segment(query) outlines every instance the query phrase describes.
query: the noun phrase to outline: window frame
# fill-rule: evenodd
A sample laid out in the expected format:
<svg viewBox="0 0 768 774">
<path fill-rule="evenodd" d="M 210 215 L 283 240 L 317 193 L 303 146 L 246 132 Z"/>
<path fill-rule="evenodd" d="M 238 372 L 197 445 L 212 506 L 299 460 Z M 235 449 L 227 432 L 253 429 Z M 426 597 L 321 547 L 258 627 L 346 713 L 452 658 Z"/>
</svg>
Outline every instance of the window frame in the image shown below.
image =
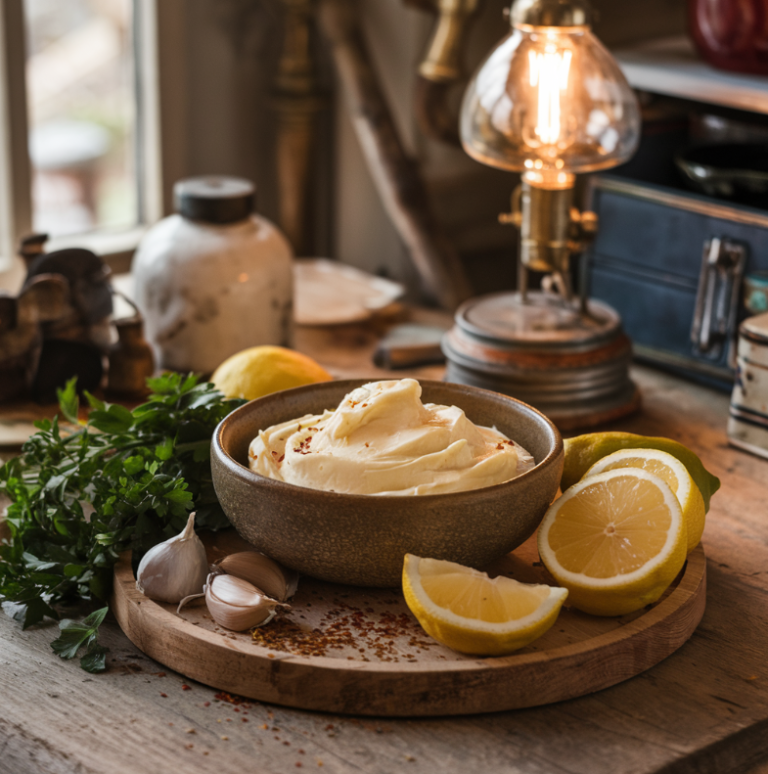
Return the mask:
<svg viewBox="0 0 768 774">
<path fill-rule="evenodd" d="M 73 246 L 91 249 L 105 260 L 115 272 L 128 272 L 133 252 L 146 228 L 172 210 L 172 185 L 184 166 L 184 149 L 182 129 L 185 105 L 182 39 L 184 17 L 183 0 L 133 0 L 135 73 L 137 109 L 136 142 L 136 161 L 138 196 L 138 224 L 123 230 L 100 230 L 51 238 L 47 244 L 48 251 Z M 32 233 L 32 172 L 29 154 L 26 73 L 26 33 L 23 0 L 0 0 L 0 283 L 12 273 L 21 237 Z"/>
</svg>

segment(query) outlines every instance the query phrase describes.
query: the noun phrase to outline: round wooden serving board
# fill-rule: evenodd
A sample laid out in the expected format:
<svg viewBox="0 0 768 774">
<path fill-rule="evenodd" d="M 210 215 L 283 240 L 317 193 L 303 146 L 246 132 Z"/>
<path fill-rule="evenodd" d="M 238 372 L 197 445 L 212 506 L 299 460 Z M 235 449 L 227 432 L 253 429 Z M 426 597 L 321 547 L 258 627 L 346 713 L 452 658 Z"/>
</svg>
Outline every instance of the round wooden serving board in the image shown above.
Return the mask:
<svg viewBox="0 0 768 774">
<path fill-rule="evenodd" d="M 147 655 L 189 678 L 222 690 L 262 701 L 311 710 L 375 716 L 432 716 L 492 712 L 547 704 L 597 691 L 632 677 L 660 662 L 687 641 L 702 618 L 706 600 L 706 559 L 700 544 L 691 554 L 681 574 L 659 602 L 633 615 L 616 618 L 598 618 L 564 607 L 555 625 L 539 641 L 507 657 L 483 658 L 463 656 L 428 638 L 409 611 L 399 590 L 367 589 L 330 584 L 303 577 L 289 609 L 253 634 L 228 632 L 213 623 L 203 602 L 194 603 L 177 614 L 174 606 L 153 602 L 137 591 L 128 555 L 116 565 L 112 608 L 125 634 Z M 524 581 L 554 583 L 539 561 L 533 538 L 489 570 Z M 249 547 L 232 531 L 211 535 L 206 542 L 211 561 Z"/>
</svg>

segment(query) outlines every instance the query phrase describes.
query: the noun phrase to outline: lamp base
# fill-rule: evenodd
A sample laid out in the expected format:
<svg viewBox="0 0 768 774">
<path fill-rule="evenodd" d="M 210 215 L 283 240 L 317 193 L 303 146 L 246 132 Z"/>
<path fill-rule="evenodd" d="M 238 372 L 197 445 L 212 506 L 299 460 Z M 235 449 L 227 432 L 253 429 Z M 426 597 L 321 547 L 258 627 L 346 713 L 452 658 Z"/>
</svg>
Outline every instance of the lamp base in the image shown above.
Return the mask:
<svg viewBox="0 0 768 774">
<path fill-rule="evenodd" d="M 587 302 L 585 312 L 581 311 L 579 302 L 569 303 L 550 293 L 528 292 L 523 302 L 520 293 L 499 293 L 468 300 L 457 312 L 454 327 L 445 335 L 442 345 L 447 361 L 446 380 L 490 389 L 518 398 L 545 413 L 563 431 L 583 429 L 622 417 L 637 410 L 640 405 L 640 393 L 629 377 L 631 342 L 623 332 L 619 315 L 608 305 L 592 300 Z"/>
</svg>

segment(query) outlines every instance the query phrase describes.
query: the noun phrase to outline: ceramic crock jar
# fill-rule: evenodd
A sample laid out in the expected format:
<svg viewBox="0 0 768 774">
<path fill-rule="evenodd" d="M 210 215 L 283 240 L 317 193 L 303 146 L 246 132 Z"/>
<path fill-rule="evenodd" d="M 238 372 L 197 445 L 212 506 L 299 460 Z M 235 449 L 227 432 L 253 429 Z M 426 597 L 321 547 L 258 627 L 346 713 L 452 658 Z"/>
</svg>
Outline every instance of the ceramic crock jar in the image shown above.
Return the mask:
<svg viewBox="0 0 768 774">
<path fill-rule="evenodd" d="M 230 177 L 201 177 L 179 181 L 174 188 L 176 212 L 151 228 L 142 240 L 134 258 L 132 269 L 135 285 L 135 301 L 145 320 L 147 338 L 155 349 L 161 368 L 210 374 L 227 357 L 245 348 L 265 344 L 290 346 L 292 338 L 293 273 L 291 248 L 282 233 L 266 219 L 254 214 L 255 188 L 249 181 Z"/>
<path fill-rule="evenodd" d="M 768 2 L 764 0 L 688 0 L 690 33 L 701 56 L 714 67 L 747 73 L 768 74 Z"/>
</svg>

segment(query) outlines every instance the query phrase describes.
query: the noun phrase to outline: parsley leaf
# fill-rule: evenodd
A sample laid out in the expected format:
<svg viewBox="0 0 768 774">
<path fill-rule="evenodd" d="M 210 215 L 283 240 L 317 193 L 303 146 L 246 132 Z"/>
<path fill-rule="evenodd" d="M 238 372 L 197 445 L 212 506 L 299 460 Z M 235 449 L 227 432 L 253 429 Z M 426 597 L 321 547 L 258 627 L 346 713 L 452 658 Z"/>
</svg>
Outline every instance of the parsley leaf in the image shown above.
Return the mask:
<svg viewBox="0 0 768 774">
<path fill-rule="evenodd" d="M 52 648 L 61 658 L 70 659 L 75 658 L 82 647 L 86 647 L 86 652 L 80 662 L 82 668 L 90 672 L 99 672 L 105 670 L 107 649 L 97 643 L 97 632 L 108 611 L 108 607 L 104 607 L 88 615 L 82 622 L 66 619 L 59 623 L 61 635 L 50 644 Z"/>
<path fill-rule="evenodd" d="M 182 531 L 190 510 L 196 510 L 196 528 L 215 530 L 229 525 L 214 494 L 209 459 L 210 438 L 218 422 L 244 401 L 226 399 L 209 383 L 200 383 L 196 376 L 169 373 L 147 381 L 152 391 L 146 403 L 132 410 L 105 402 L 85 392 L 90 412 L 85 425 L 79 419 L 80 403 L 74 379 L 58 392 L 62 416 L 73 426 L 62 432 L 58 417 L 36 423 L 38 430 L 25 444 L 21 454 L 0 467 L 0 492 L 11 500 L 5 519 L 11 538 L 0 546 L 0 598 L 4 609 L 25 628 L 48 618 L 58 620 L 57 605 L 82 601 L 108 600 L 111 591 L 112 569 L 120 553 L 131 549 L 137 558 L 154 545 Z M 82 668 L 94 671 L 104 668 L 106 650 L 97 645 L 95 632 L 104 616 L 73 652 L 86 644 L 86 654 L 81 661 Z M 56 640 L 56 653 L 75 646 L 73 622 L 62 622 L 62 636 Z"/>
</svg>

